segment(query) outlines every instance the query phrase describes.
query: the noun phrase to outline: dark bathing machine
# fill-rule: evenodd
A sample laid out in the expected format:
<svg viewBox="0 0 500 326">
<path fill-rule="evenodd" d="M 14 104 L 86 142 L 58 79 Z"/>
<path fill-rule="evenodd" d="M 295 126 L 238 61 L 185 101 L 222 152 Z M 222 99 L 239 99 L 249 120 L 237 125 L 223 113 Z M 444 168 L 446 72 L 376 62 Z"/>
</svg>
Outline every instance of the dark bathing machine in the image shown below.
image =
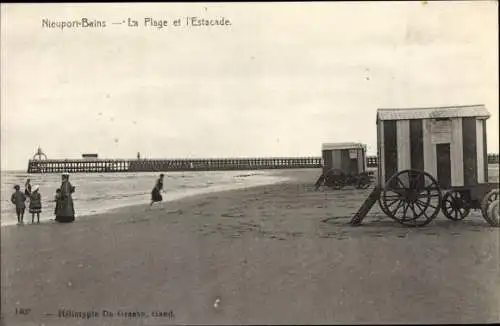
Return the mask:
<svg viewBox="0 0 500 326">
<path fill-rule="evenodd" d="M 318 190 L 322 185 L 334 189 L 341 189 L 347 186 L 353 186 L 357 188 L 366 188 L 370 186 L 371 182 L 371 173 L 367 171 L 366 145 L 361 143 L 347 142 L 341 143 L 326 143 L 322 144 L 322 172 L 315 184 L 315 189 Z"/>
<path fill-rule="evenodd" d="M 323 174 L 326 175 L 329 170 L 336 169 L 351 175 L 356 175 L 361 174 L 366 171 L 366 145 L 361 143 L 347 142 L 342 143 L 323 143 L 322 146 Z"/>
<path fill-rule="evenodd" d="M 358 226 L 377 200 L 382 211 L 388 216 L 406 226 L 423 226 L 429 223 L 441 212 L 450 220 L 457 221 L 464 219 L 472 209 L 481 209 L 484 218 L 491 226 L 500 226 L 498 215 L 498 182 L 488 182 L 488 160 L 486 140 L 486 120 L 491 116 L 484 105 L 399 109 L 378 109 L 377 120 L 378 181 L 375 188 L 352 219 L 351 223 Z"/>
</svg>

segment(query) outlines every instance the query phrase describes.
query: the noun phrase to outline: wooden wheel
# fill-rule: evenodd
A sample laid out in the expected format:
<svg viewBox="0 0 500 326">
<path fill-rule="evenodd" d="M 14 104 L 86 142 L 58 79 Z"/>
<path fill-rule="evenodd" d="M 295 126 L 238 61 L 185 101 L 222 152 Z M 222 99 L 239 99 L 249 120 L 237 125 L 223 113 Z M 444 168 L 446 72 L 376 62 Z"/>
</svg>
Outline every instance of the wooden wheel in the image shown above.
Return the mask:
<svg viewBox="0 0 500 326">
<path fill-rule="evenodd" d="M 335 181 L 332 186 L 332 189 L 339 190 L 343 188 L 344 186 L 345 185 L 341 182 L 337 181 Z"/>
<path fill-rule="evenodd" d="M 500 227 L 500 220 L 499 209 L 500 201 L 497 199 L 490 204 L 488 208 L 488 221 L 492 226 L 496 227 Z"/>
<path fill-rule="evenodd" d="M 366 189 L 370 187 L 370 183 L 361 183 L 355 188 L 360 189 Z"/>
<path fill-rule="evenodd" d="M 344 181 L 346 177 L 344 173 L 340 170 L 338 169 L 330 169 L 327 174 L 325 185 L 327 185 L 334 189 L 338 190 L 343 188 L 344 186 Z"/>
<path fill-rule="evenodd" d="M 493 217 L 490 213 L 490 206 L 494 203 L 499 201 L 500 193 L 499 189 L 493 189 L 484 196 L 482 201 L 481 204 L 481 211 L 484 219 L 491 225 L 496 227 L 500 226 L 500 222 L 499 222 L 497 217 L 495 220 L 494 211 L 493 212 Z"/>
<path fill-rule="evenodd" d="M 395 174 L 387 181 L 386 185 L 381 194 L 380 202 L 382 210 L 390 217 L 402 224 L 411 227 L 417 227 L 424 226 L 431 222 L 439 213 L 441 206 L 442 196 L 437 181 L 429 174 L 423 171 L 411 170 L 404 170 Z"/>
<path fill-rule="evenodd" d="M 383 213 L 390 217 L 391 215 L 391 214 L 383 204 L 382 201 L 382 194 L 381 194 L 377 201 L 379 206 Z"/>
<path fill-rule="evenodd" d="M 369 175 L 365 174 L 361 174 L 358 179 L 356 184 L 356 188 L 359 189 L 366 189 L 371 186 L 371 181 Z"/>
<path fill-rule="evenodd" d="M 445 216 L 449 219 L 455 221 L 462 220 L 469 215 L 470 209 L 464 197 L 460 192 L 452 190 L 446 193 L 443 197 L 441 205 L 442 211 Z"/>
</svg>

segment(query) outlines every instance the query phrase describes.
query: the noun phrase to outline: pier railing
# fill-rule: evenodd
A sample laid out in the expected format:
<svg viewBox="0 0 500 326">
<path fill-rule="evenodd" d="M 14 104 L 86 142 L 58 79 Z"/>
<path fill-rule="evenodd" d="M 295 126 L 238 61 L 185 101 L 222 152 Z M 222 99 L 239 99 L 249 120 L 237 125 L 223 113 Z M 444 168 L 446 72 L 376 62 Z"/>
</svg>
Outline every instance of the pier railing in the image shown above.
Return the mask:
<svg viewBox="0 0 500 326">
<path fill-rule="evenodd" d="M 322 168 L 322 157 L 283 157 L 279 158 L 271 157 L 269 158 L 230 158 L 208 159 L 103 159 L 45 160 L 30 160 L 28 166 L 28 173 L 59 173 L 63 172 L 76 173 L 135 172 L 201 171 L 242 170 L 283 169 Z M 377 156 L 367 156 L 367 167 L 372 168 L 377 167 Z M 488 164 L 499 164 L 499 154 L 488 154 Z"/>
<path fill-rule="evenodd" d="M 315 157 L 297 157 L 295 158 L 234 158 L 206 159 L 141 159 L 129 160 L 105 159 L 51 160 L 30 160 L 28 166 L 28 173 L 59 173 L 63 172 L 76 173 L 80 172 L 89 173 L 120 172 L 191 171 L 243 170 L 282 169 L 315 168 L 321 168 L 321 158 Z"/>
</svg>

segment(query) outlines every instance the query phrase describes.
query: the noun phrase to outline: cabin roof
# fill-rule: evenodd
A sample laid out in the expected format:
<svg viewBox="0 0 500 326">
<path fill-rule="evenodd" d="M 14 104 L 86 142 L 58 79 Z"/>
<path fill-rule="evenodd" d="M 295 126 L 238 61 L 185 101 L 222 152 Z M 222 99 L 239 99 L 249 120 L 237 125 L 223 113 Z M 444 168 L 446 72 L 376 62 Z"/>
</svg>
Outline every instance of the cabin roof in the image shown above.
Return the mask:
<svg viewBox="0 0 500 326">
<path fill-rule="evenodd" d="M 349 149 L 366 148 L 366 145 L 361 143 L 349 142 L 345 142 L 341 143 L 323 143 L 322 146 L 322 150 L 334 150 Z"/>
<path fill-rule="evenodd" d="M 377 110 L 377 121 L 384 120 L 398 120 L 421 119 L 451 118 L 470 117 L 474 117 L 486 119 L 490 118 L 490 114 L 484 105 L 467 105 L 457 106 L 437 107 L 415 108 L 381 108 Z"/>
</svg>

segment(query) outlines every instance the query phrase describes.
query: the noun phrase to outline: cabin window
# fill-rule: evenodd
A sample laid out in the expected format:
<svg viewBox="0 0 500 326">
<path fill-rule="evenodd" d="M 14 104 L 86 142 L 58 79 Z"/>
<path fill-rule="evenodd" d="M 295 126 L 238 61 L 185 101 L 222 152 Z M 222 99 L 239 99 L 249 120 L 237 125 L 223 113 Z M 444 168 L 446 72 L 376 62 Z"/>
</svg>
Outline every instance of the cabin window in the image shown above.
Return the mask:
<svg viewBox="0 0 500 326">
<path fill-rule="evenodd" d="M 436 144 L 451 143 L 451 139 L 452 123 L 450 119 L 435 119 L 430 123 L 431 143 Z"/>
<path fill-rule="evenodd" d="M 452 119 L 448 118 L 436 118 L 435 121 L 449 121 Z"/>
</svg>

